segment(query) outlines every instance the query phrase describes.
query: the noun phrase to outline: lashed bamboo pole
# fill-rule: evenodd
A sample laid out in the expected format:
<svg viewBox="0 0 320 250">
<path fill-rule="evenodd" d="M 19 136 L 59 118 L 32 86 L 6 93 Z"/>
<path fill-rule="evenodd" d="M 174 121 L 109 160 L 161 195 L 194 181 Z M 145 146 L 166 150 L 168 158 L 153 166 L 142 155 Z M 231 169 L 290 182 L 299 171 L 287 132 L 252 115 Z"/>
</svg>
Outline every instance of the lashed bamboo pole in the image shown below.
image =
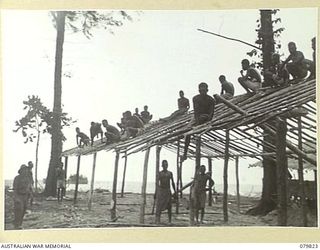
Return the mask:
<svg viewBox="0 0 320 250">
<path fill-rule="evenodd" d="M 280 119 L 277 123 L 277 138 L 276 142 L 277 154 L 277 175 L 278 197 L 278 226 L 287 226 L 287 174 L 288 170 L 287 165 L 287 157 L 285 153 L 286 147 L 286 134 L 287 130 L 286 126 L 286 122 Z"/>
<path fill-rule="evenodd" d="M 116 153 L 114 169 L 113 185 L 112 192 L 112 199 L 110 208 L 111 216 L 111 220 L 115 220 L 117 216 L 116 215 L 117 196 L 117 180 L 118 174 L 119 156 L 119 151 L 116 151 Z"/>
<path fill-rule="evenodd" d="M 124 167 L 123 173 L 122 184 L 121 193 L 121 197 L 124 197 L 124 193 L 125 181 L 126 174 L 127 164 L 127 152 L 125 152 L 125 156 Z"/>
<path fill-rule="evenodd" d="M 227 130 L 226 133 L 226 138 L 225 151 L 224 168 L 224 172 L 223 176 L 224 184 L 223 203 L 223 209 L 224 221 L 227 222 L 228 220 L 228 169 L 229 151 L 229 130 Z"/>
<path fill-rule="evenodd" d="M 150 148 L 149 148 L 146 150 L 145 157 L 143 171 L 143 177 L 141 191 L 140 211 L 140 223 L 144 223 L 145 210 L 146 200 L 146 194 L 147 178 L 148 162 L 149 158 Z"/>
<path fill-rule="evenodd" d="M 77 167 L 76 178 L 75 190 L 74 197 L 74 204 L 78 203 L 77 202 L 78 188 L 79 183 L 79 179 L 80 165 L 81 157 L 82 156 L 78 155 Z"/>
<path fill-rule="evenodd" d="M 94 186 L 95 170 L 96 164 L 96 160 L 97 154 L 96 152 L 93 156 L 93 165 L 92 172 L 91 181 L 89 195 L 88 205 L 88 209 L 91 210 L 92 206 L 92 201 Z"/>
<path fill-rule="evenodd" d="M 301 213 L 303 220 L 303 226 L 306 227 L 307 227 L 308 222 L 307 221 L 306 198 L 305 200 L 304 178 L 303 171 L 303 160 L 301 156 L 299 156 L 298 161 L 298 176 L 300 189 L 301 205 Z M 298 120 L 298 146 L 301 151 L 302 149 L 302 134 L 301 121 L 301 117 L 299 117 Z"/>
<path fill-rule="evenodd" d="M 235 157 L 235 166 L 236 180 L 236 184 L 237 200 L 237 208 L 239 214 L 240 212 L 240 192 L 239 183 L 240 185 L 239 180 L 239 157 L 237 157 L 239 156 Z"/>
<path fill-rule="evenodd" d="M 210 177 L 213 178 L 212 167 L 212 159 L 210 158 L 208 158 L 208 170 L 210 174 Z M 212 188 L 209 189 L 208 205 L 208 206 L 212 206 Z"/>
</svg>

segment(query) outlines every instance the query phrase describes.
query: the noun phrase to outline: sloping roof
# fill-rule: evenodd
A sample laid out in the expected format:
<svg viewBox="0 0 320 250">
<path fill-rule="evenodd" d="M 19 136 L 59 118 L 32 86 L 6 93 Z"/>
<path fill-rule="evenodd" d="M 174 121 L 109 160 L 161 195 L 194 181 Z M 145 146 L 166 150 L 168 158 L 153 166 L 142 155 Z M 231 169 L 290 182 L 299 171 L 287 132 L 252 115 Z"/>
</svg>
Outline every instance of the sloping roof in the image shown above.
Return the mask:
<svg viewBox="0 0 320 250">
<path fill-rule="evenodd" d="M 202 155 L 209 157 L 216 157 L 223 156 L 225 148 L 225 130 L 230 130 L 230 155 L 262 155 L 263 138 L 265 135 L 263 130 L 259 128 L 259 125 L 285 114 L 297 107 L 304 107 L 309 113 L 302 117 L 304 150 L 316 150 L 316 106 L 315 102 L 316 98 L 316 80 L 310 80 L 312 81 L 302 82 L 286 87 L 265 89 L 254 95 L 247 94 L 235 96 L 230 102 L 245 111 L 245 115 L 237 112 L 222 103 L 216 105 L 213 119 L 208 123 L 198 126 L 193 127 L 189 125 L 194 116 L 192 111 L 171 121 L 156 121 L 146 125 L 142 134 L 113 144 L 108 145 L 102 144 L 100 140 L 95 142 L 93 146 L 87 146 L 83 148 L 76 147 L 63 152 L 61 156 L 78 155 L 88 155 L 103 150 L 116 150 L 120 152 L 127 152 L 128 155 L 139 152 L 156 145 L 163 145 L 171 150 L 177 150 L 178 140 L 180 140 L 180 151 L 184 145 L 184 135 L 201 134 L 202 140 L 201 151 Z M 297 124 L 297 120 L 294 118 L 287 119 L 288 125 L 288 129 L 287 138 L 296 146 L 298 139 Z M 195 149 L 195 143 L 192 138 L 189 149 L 190 156 L 194 155 Z M 263 145 L 271 151 L 275 151 L 275 146 L 267 143 Z"/>
</svg>

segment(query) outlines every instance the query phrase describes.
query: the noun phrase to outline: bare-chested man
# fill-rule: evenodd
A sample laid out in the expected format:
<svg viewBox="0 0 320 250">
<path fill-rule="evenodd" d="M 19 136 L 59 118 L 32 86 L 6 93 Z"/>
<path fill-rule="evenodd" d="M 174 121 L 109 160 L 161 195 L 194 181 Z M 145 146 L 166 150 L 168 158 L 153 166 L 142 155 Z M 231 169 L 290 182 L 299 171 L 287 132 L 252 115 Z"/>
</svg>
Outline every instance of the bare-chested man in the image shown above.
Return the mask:
<svg viewBox="0 0 320 250">
<path fill-rule="evenodd" d="M 103 128 L 104 126 L 106 130 L 105 135 L 107 139 L 106 144 L 109 144 L 114 142 L 118 142 L 120 139 L 120 134 L 119 130 L 115 127 L 111 125 L 109 125 L 107 120 L 105 118 L 102 122 Z"/>
<path fill-rule="evenodd" d="M 62 201 L 63 197 L 65 193 L 66 184 L 65 181 L 65 170 L 63 168 L 63 162 L 60 162 L 57 168 L 56 169 L 57 187 L 57 194 L 58 202 Z"/>
<path fill-rule="evenodd" d="M 148 106 L 146 104 L 144 107 L 144 111 L 141 112 L 141 117 L 142 121 L 146 124 L 149 123 L 149 122 L 152 118 L 153 117 L 148 110 Z"/>
<path fill-rule="evenodd" d="M 206 191 L 211 189 L 214 184 L 214 182 L 208 173 L 205 173 L 206 169 L 204 165 L 201 165 L 199 168 L 193 183 L 191 191 L 191 202 L 193 202 L 193 206 L 195 214 L 196 221 L 198 224 L 199 220 L 199 210 L 201 210 L 201 216 L 200 223 L 203 223 L 203 220 L 205 212 L 206 192 Z M 207 187 L 207 182 L 209 185 L 208 189 Z"/>
<path fill-rule="evenodd" d="M 84 145 L 87 146 L 90 144 L 90 139 L 87 135 L 80 131 L 80 128 L 77 127 L 76 130 L 77 135 L 76 136 L 76 140 L 77 144 L 79 147 L 83 147 Z M 77 139 L 80 138 L 80 141 Z"/>
<path fill-rule="evenodd" d="M 242 70 L 240 71 L 241 77 L 238 78 L 238 81 L 245 90 L 249 93 L 256 93 L 258 89 L 262 87 L 261 78 L 261 77 L 258 71 L 252 66 L 250 66 L 249 60 L 245 59 L 241 61 L 242 66 Z M 245 76 L 244 74 L 244 69 L 246 72 Z"/>
<path fill-rule="evenodd" d="M 288 83 L 289 79 L 289 73 L 284 65 L 284 67 L 282 67 L 282 63 L 283 64 L 280 59 L 280 55 L 276 53 L 273 53 L 272 55 L 271 62 L 271 66 L 266 71 L 264 75 L 265 81 L 271 82 L 270 83 L 271 85 L 276 87 L 281 86 L 282 86 Z"/>
<path fill-rule="evenodd" d="M 215 102 L 214 98 L 208 95 L 207 96 L 208 89 L 208 85 L 203 82 L 199 84 L 199 94 L 193 97 L 194 116 L 194 120 L 192 122 L 191 120 L 191 125 L 200 125 L 205 123 L 211 120 L 214 114 Z M 183 161 L 187 159 L 187 155 L 189 144 L 190 144 L 191 136 L 189 135 L 190 136 L 186 136 L 185 141 L 184 153 L 181 159 Z"/>
<path fill-rule="evenodd" d="M 161 119 L 161 120 L 166 121 L 172 120 L 173 119 L 186 113 L 188 110 L 190 106 L 189 101 L 190 100 L 185 97 L 184 98 L 184 93 L 181 89 L 179 92 L 180 99 L 179 97 L 178 102 L 178 110 L 177 110 L 170 115 L 169 117 Z"/>
<path fill-rule="evenodd" d="M 221 91 L 220 96 L 221 96 L 226 99 L 230 99 L 233 98 L 234 94 L 234 87 L 232 83 L 227 81 L 225 76 L 224 75 L 220 75 L 219 78 L 219 80 L 221 84 Z"/>
<path fill-rule="evenodd" d="M 167 160 L 163 160 L 162 162 L 162 166 L 163 170 L 159 172 L 159 182 L 157 183 L 156 198 L 156 223 L 159 224 L 160 222 L 161 211 L 168 209 L 168 215 L 169 223 L 172 223 L 171 222 L 172 212 L 171 214 L 172 206 L 171 201 L 172 195 L 170 185 L 171 182 L 174 193 L 176 193 L 175 186 L 175 185 L 172 172 L 171 172 L 167 170 L 168 166 L 168 164 Z"/>
<path fill-rule="evenodd" d="M 305 59 L 304 54 L 300 51 L 298 51 L 295 43 L 293 42 L 289 42 L 288 45 L 288 49 L 290 53 L 289 57 L 284 61 L 283 65 L 287 65 L 287 68 L 290 74 L 291 76 L 292 74 L 293 79 L 301 79 L 305 78 L 308 74 L 308 70 L 310 72 L 310 76 L 314 75 L 314 66 L 312 61 L 307 59 Z"/>
</svg>

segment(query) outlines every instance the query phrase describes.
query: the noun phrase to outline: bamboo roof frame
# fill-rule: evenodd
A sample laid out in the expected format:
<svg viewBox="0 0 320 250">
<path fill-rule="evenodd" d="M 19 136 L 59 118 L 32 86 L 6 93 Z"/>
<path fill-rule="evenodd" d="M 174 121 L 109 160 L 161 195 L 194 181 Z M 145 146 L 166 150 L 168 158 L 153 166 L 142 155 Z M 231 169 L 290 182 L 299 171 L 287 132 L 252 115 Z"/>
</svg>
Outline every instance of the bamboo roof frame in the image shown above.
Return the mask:
<svg viewBox="0 0 320 250">
<path fill-rule="evenodd" d="M 275 152 L 275 146 L 262 141 L 265 133 L 259 126 L 278 117 L 287 117 L 288 131 L 287 135 L 294 147 L 298 145 L 297 120 L 289 114 L 296 108 L 303 107 L 308 113 L 302 116 L 303 131 L 302 138 L 305 152 L 316 152 L 316 121 L 314 117 L 316 113 L 316 80 L 302 81 L 294 85 L 280 88 L 271 88 L 263 89 L 254 95 L 246 94 L 236 96 L 229 101 L 245 113 L 240 114 L 223 103 L 216 104 L 214 117 L 210 122 L 194 127 L 190 126 L 190 122 L 193 118 L 193 113 L 192 111 L 171 121 L 155 121 L 145 126 L 143 133 L 133 138 L 128 139 L 108 145 L 101 143 L 101 140 L 95 141 L 93 146 L 86 146 L 82 148 L 77 147 L 63 151 L 62 156 L 68 156 L 89 155 L 102 150 L 108 151 L 113 150 L 128 155 L 143 151 L 151 147 L 158 145 L 162 145 L 171 150 L 177 151 L 177 141 L 180 140 L 180 149 L 182 150 L 184 146 L 184 140 L 181 140 L 187 135 L 201 135 L 202 139 L 201 151 L 201 155 L 210 158 L 218 158 L 223 155 L 225 142 L 225 131 L 230 130 L 230 148 L 229 155 L 246 155 L 261 159 L 263 145 L 268 151 Z M 195 141 L 193 137 L 190 144 L 188 155 L 192 157 L 195 153 Z"/>
</svg>

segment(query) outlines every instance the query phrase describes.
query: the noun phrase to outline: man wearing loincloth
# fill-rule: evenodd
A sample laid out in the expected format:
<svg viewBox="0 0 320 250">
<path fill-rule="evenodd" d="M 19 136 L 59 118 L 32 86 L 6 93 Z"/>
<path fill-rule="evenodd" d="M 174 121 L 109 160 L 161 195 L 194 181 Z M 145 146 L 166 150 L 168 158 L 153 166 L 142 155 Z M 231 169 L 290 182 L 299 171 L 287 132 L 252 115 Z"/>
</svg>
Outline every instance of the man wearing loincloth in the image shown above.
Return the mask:
<svg viewBox="0 0 320 250">
<path fill-rule="evenodd" d="M 261 77 L 258 71 L 251 65 L 250 64 L 249 60 L 245 59 L 241 61 L 242 66 L 242 70 L 240 71 L 241 77 L 238 78 L 238 81 L 245 90 L 249 93 L 253 92 L 255 94 L 262 85 L 261 81 Z M 246 74 L 244 74 L 244 71 L 246 71 Z"/>
<path fill-rule="evenodd" d="M 175 194 L 176 193 L 175 186 L 175 185 L 172 172 L 171 172 L 167 170 L 168 166 L 168 164 L 167 160 L 163 160 L 162 162 L 162 166 L 163 170 L 159 172 L 159 176 L 157 185 L 156 196 L 156 224 L 160 224 L 160 220 L 161 212 L 167 209 L 168 213 L 169 223 L 171 223 L 171 210 L 172 206 L 171 201 L 172 195 L 170 187 L 170 181 Z"/>
<path fill-rule="evenodd" d="M 201 210 L 201 218 L 200 223 L 203 223 L 203 221 L 205 210 L 206 195 L 206 191 L 211 189 L 214 184 L 214 182 L 208 173 L 205 173 L 206 169 L 204 165 L 201 165 L 199 168 L 193 183 L 191 190 L 191 202 L 193 202 L 193 206 L 195 214 L 196 221 L 198 224 L 199 220 L 199 210 Z M 209 182 L 209 186 L 207 189 L 207 182 Z"/>
</svg>

